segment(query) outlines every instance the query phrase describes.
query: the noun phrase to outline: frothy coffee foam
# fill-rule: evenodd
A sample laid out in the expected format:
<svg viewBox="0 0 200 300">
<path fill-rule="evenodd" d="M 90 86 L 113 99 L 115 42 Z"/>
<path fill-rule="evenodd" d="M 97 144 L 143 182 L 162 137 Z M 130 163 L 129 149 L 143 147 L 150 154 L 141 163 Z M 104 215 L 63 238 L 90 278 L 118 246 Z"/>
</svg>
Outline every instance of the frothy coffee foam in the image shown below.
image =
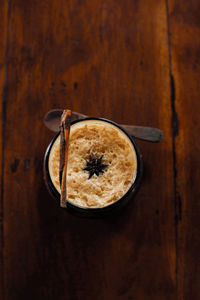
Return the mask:
<svg viewBox="0 0 200 300">
<path fill-rule="evenodd" d="M 92 208 L 97 207 L 104 207 L 120 199 L 128 190 L 135 179 L 137 167 L 137 162 L 135 150 L 129 138 L 119 129 L 115 126 L 107 122 L 96 120 L 89 120 L 85 121 L 79 122 L 71 126 L 67 174 L 67 200 L 79 206 Z M 49 171 L 51 180 L 60 194 L 59 173 L 60 141 L 60 136 L 58 136 L 51 149 L 49 157 Z M 86 166 L 86 161 L 92 153 L 98 158 L 103 155 L 103 163 L 108 164 L 103 173 L 98 176 L 94 175 L 88 180 L 88 171 L 82 171 Z"/>
</svg>

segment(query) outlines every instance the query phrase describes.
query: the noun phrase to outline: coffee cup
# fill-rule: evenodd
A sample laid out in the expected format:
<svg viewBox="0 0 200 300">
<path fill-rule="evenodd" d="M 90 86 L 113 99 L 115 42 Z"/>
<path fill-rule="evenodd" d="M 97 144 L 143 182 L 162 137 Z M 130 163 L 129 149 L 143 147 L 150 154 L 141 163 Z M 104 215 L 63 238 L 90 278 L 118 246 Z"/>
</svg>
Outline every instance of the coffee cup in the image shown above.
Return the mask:
<svg viewBox="0 0 200 300">
<path fill-rule="evenodd" d="M 101 217 L 117 211 L 127 204 L 132 199 L 140 184 L 142 173 L 142 158 L 138 147 L 133 138 L 122 128 L 117 124 L 110 120 L 99 118 L 86 118 L 81 120 L 76 120 L 71 123 L 67 170 L 67 203 L 66 210 L 79 216 L 88 217 Z M 59 203 L 60 195 L 59 169 L 60 149 L 60 132 L 58 132 L 49 145 L 46 151 L 44 159 L 44 172 L 45 182 L 50 193 Z"/>
</svg>

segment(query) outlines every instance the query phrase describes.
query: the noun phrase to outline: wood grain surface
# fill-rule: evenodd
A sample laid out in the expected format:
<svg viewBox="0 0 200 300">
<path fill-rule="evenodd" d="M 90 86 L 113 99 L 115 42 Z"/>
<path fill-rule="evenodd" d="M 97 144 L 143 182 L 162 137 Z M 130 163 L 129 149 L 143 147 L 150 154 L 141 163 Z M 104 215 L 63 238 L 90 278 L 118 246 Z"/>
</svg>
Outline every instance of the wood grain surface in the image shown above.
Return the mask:
<svg viewBox="0 0 200 300">
<path fill-rule="evenodd" d="M 0 143 L 0 178 L 1 176 L 0 183 L 1 188 L 0 192 L 1 196 L 0 197 L 0 299 L 4 299 L 4 284 L 3 259 L 4 237 L 3 227 L 4 217 L 4 188 L 3 190 L 4 182 L 4 151 L 5 129 L 6 116 L 5 111 L 6 96 L 7 86 L 6 82 L 7 72 L 7 54 L 6 56 L 7 50 L 7 35 L 8 9 L 8 5 L 7 1 L 0 1 L 0 37 L 1 35 L 0 42 L 0 93 L 1 97 L 0 116 L 1 120 L 0 125 L 1 134 Z"/>
<path fill-rule="evenodd" d="M 199 300 L 200 264 L 199 258 L 200 244 L 199 166 L 200 132 L 199 102 L 200 90 L 199 82 L 200 68 L 200 21 L 199 16 L 200 6 L 197 0 L 188 1 L 110 0 L 105 1 L 59 0 L 36 0 L 32 1 L 16 0 L 1 0 L 0 5 L 0 91 L 2 102 L 0 110 L 1 145 L 0 154 L 1 159 L 0 250 L 0 300 L 24 299 L 73 300 L 176 300 Z M 67 108 L 90 115 L 104 117 L 120 123 L 157 127 L 164 131 L 163 143 L 155 144 L 137 141 L 143 156 L 144 164 L 144 174 L 141 187 L 131 204 L 117 216 L 97 220 L 81 219 L 69 214 L 58 206 L 50 196 L 44 184 L 42 169 L 44 153 L 54 134 L 44 128 L 43 117 L 47 111 L 56 108 Z"/>
<path fill-rule="evenodd" d="M 174 131 L 174 152 L 176 183 L 175 192 L 177 211 L 177 235 L 178 239 L 177 252 L 178 295 L 180 299 L 200 299 L 200 260 L 199 256 L 200 246 L 200 201 L 199 203 L 200 191 L 199 185 L 200 171 L 199 167 L 200 161 L 199 153 L 200 147 L 200 140 L 199 136 L 200 128 L 200 87 L 199 83 L 200 67 L 200 2 L 192 0 L 189 4 L 186 0 L 179 3 L 172 1 L 169 6 L 170 25 L 171 63 L 171 75 L 174 82 L 173 93 L 175 130 Z"/>
</svg>

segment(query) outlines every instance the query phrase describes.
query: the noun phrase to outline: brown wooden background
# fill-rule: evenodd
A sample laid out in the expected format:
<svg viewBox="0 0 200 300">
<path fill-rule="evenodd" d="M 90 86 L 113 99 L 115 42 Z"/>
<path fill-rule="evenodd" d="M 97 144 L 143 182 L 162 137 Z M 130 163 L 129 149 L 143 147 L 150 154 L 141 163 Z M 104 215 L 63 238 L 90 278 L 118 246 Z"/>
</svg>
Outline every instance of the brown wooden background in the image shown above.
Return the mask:
<svg viewBox="0 0 200 300">
<path fill-rule="evenodd" d="M 0 155 L 1 159 L 0 248 L 0 300 L 28 299 L 99 300 L 182 299 L 195 300 L 200 299 L 200 98 L 200 1 L 196 0 L 62 0 L 0 0 L 0 91 L 2 102 L 0 110 L 1 118 L 1 142 Z M 43 126 L 43 116 L 49 109 L 66 107 L 87 114 L 109 118 L 117 122 L 158 127 L 164 131 L 163 143 L 153 144 L 138 141 L 143 157 L 145 166 L 143 182 L 133 204 L 115 218 L 111 217 L 106 220 L 85 220 L 74 217 L 63 212 L 50 197 L 43 183 L 42 166 L 44 152 L 53 135 Z"/>
</svg>

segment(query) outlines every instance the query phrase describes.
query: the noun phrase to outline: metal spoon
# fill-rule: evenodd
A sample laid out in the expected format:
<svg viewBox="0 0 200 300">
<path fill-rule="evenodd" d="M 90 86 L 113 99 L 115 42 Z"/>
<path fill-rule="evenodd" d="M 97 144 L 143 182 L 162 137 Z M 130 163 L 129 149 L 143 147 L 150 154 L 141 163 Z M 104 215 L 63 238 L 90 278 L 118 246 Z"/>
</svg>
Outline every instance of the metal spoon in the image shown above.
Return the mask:
<svg viewBox="0 0 200 300">
<path fill-rule="evenodd" d="M 163 132 L 160 130 L 155 128 L 139 126 L 129 125 L 119 125 L 123 128 L 132 136 L 138 139 L 139 139 L 151 142 L 159 142 L 162 140 Z M 52 109 L 54 110 L 50 110 L 45 116 L 44 119 L 44 123 L 48 129 L 52 131 L 57 132 L 61 129 L 59 128 L 60 122 L 60 118 L 62 114 L 63 110 L 59 109 Z M 72 115 L 71 120 L 74 121 L 74 120 L 87 118 L 89 116 L 80 113 L 74 112 L 72 112 Z"/>
</svg>

